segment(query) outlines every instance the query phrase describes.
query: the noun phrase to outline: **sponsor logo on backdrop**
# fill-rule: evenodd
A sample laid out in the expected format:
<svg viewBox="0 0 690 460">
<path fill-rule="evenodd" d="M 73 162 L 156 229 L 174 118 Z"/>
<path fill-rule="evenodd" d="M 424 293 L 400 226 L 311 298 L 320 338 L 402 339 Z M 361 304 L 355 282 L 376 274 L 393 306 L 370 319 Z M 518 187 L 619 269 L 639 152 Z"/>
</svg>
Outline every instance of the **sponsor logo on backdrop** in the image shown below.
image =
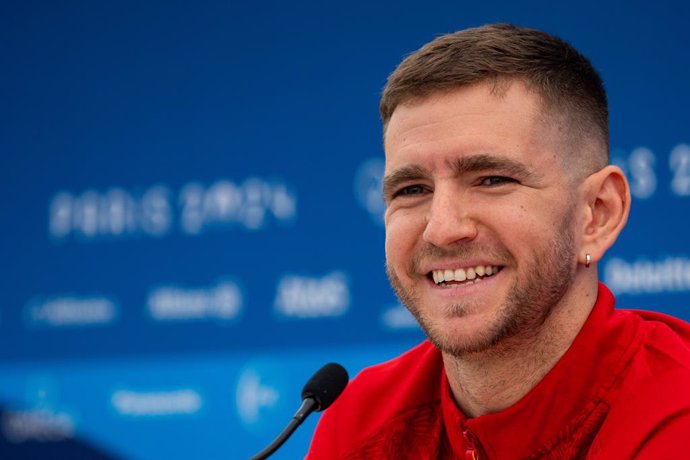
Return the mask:
<svg viewBox="0 0 690 460">
<path fill-rule="evenodd" d="M 60 441 L 74 437 L 74 422 L 70 415 L 64 412 L 55 412 L 45 409 L 34 409 L 36 410 L 17 411 L 7 412 L 3 414 L 0 424 L 4 437 L 9 441 L 13 443 L 19 443 L 27 441 L 50 442 Z"/>
<path fill-rule="evenodd" d="M 37 297 L 30 299 L 25 306 L 23 314 L 25 323 L 30 327 L 35 328 L 91 327 L 96 326 L 106 326 L 115 322 L 119 314 L 118 304 L 110 297 L 98 295 L 79 295 L 68 294 L 48 297 L 47 298 Z"/>
<path fill-rule="evenodd" d="M 73 416 L 64 410 L 59 408 L 60 404 L 57 398 L 59 393 L 54 379 L 46 375 L 36 375 L 28 377 L 24 386 L 24 404 L 29 407 L 21 410 L 11 410 L 3 413 L 0 423 L 0 429 L 7 440 L 13 443 L 19 443 L 27 441 L 44 442 L 54 442 L 72 438 L 75 434 L 75 420 Z"/>
<path fill-rule="evenodd" d="M 261 376 L 256 369 L 248 368 L 240 375 L 237 386 L 236 395 L 236 405 L 239 417 L 243 424 L 249 427 L 257 425 L 261 420 L 265 412 L 269 412 L 274 409 L 279 401 L 280 397 L 279 390 L 263 381 Z"/>
<path fill-rule="evenodd" d="M 606 263 L 604 272 L 605 282 L 610 289 L 616 294 L 650 294 L 686 292 L 690 291 L 690 259 L 685 257 L 668 257 L 658 260 L 650 260 L 642 258 L 632 261 L 627 261 L 621 258 L 613 258 Z"/>
<path fill-rule="evenodd" d="M 690 145 L 684 144 L 677 145 L 671 152 L 669 159 L 669 165 L 673 174 L 671 184 L 671 188 L 674 193 L 679 196 L 690 196 Z"/>
<path fill-rule="evenodd" d="M 182 416 L 197 414 L 203 408 L 203 400 L 199 391 L 189 388 L 148 391 L 138 391 L 127 389 L 120 389 L 113 392 L 110 399 L 113 408 L 119 415 L 131 417 L 159 417 Z"/>
<path fill-rule="evenodd" d="M 671 179 L 667 190 L 676 197 L 690 197 L 690 145 L 684 144 L 678 144 L 671 150 L 666 165 L 651 149 L 641 146 L 632 149 L 628 152 L 622 149 L 613 149 L 611 157 L 613 163 L 621 167 L 625 172 L 629 180 L 632 194 L 636 199 L 651 199 L 659 190 L 659 169 L 664 168 L 660 175 L 665 178 L 668 173 Z"/>
<path fill-rule="evenodd" d="M 381 315 L 381 321 L 385 328 L 392 330 L 401 330 L 418 329 L 419 325 L 414 317 L 404 305 L 400 304 L 396 304 L 389 307 L 384 310 Z"/>
<path fill-rule="evenodd" d="M 278 283 L 274 307 L 279 316 L 294 318 L 315 318 L 340 317 L 348 311 L 350 306 L 350 290 L 347 276 L 342 272 L 336 271 L 321 277 L 317 277 L 288 274 L 281 277 Z"/>
<path fill-rule="evenodd" d="M 354 194 L 357 202 L 369 215 L 376 224 L 383 225 L 384 221 L 385 205 L 382 192 L 382 182 L 384 171 L 384 160 L 377 157 L 371 158 L 362 163 L 355 173 L 354 182 Z"/>
<path fill-rule="evenodd" d="M 211 184 L 191 182 L 176 190 L 169 186 L 160 184 L 141 190 L 114 187 L 104 191 L 91 189 L 76 193 L 61 191 L 52 197 L 49 208 L 49 234 L 55 240 L 60 241 L 72 238 L 80 241 L 142 237 L 160 238 L 177 231 L 184 235 L 198 235 L 213 230 L 242 229 L 248 231 L 261 231 L 272 223 L 291 224 L 297 216 L 297 197 L 292 188 L 283 182 L 251 177 L 240 184 L 223 178 Z"/>
<path fill-rule="evenodd" d="M 174 321 L 187 321 L 206 320 L 231 321 L 238 317 L 241 312 L 243 304 L 243 294 L 237 283 L 229 279 L 222 279 L 212 286 L 204 287 L 186 287 L 175 285 L 160 286 L 152 288 L 148 294 L 147 303 L 148 314 L 155 320 L 163 322 Z"/>
</svg>

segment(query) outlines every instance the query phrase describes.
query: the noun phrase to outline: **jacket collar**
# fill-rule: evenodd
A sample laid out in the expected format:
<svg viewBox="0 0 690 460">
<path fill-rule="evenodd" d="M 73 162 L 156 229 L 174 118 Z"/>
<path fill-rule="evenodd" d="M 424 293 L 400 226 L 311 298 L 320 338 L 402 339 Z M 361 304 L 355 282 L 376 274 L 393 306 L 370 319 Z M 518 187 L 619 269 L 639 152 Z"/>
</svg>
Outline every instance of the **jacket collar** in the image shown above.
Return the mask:
<svg viewBox="0 0 690 460">
<path fill-rule="evenodd" d="M 586 322 L 570 347 L 543 380 L 518 402 L 503 411 L 474 418 L 466 418 L 455 404 L 445 371 L 441 378 L 441 406 L 447 438 L 455 453 L 465 452 L 467 445 L 467 436 L 476 438 L 488 458 L 523 458 L 540 450 L 551 450 L 566 438 L 575 436 L 579 426 L 594 412 L 599 413 L 608 409 L 608 395 L 631 358 L 633 349 L 632 344 L 639 328 L 637 322 L 624 320 L 614 312 L 615 299 L 607 287 L 600 283 L 596 303 Z"/>
</svg>

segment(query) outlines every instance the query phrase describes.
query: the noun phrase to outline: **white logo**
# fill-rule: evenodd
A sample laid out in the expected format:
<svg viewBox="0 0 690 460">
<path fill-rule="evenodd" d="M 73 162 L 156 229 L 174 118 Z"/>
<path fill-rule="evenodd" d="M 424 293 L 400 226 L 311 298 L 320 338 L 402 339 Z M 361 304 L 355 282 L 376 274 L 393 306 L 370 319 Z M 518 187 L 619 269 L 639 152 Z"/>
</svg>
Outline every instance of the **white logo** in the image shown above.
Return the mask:
<svg viewBox="0 0 690 460">
<path fill-rule="evenodd" d="M 74 418 L 70 413 L 58 408 L 59 403 L 56 397 L 58 393 L 55 383 L 50 377 L 38 375 L 28 378 L 25 384 L 25 401 L 29 408 L 22 410 L 13 410 L 3 413 L 0 422 L 0 429 L 8 441 L 18 443 L 31 440 L 41 442 L 48 442 L 65 440 L 74 436 L 76 424 Z"/>
<path fill-rule="evenodd" d="M 276 311 L 281 315 L 287 317 L 305 318 L 332 317 L 342 316 L 349 309 L 350 296 L 347 278 L 342 272 L 334 272 L 323 277 L 319 278 L 291 275 L 283 276 L 278 285 L 276 298 L 274 304 Z"/>
<path fill-rule="evenodd" d="M 262 383 L 260 376 L 254 370 L 246 370 L 241 374 L 238 384 L 236 394 L 236 403 L 239 416 L 243 423 L 248 426 L 253 425 L 260 421 L 261 412 L 274 408 L 279 400 L 279 394 L 276 389 Z"/>
<path fill-rule="evenodd" d="M 0 422 L 0 427 L 4 435 L 10 442 L 17 443 L 32 440 L 43 442 L 60 441 L 73 437 L 74 433 L 74 422 L 71 416 L 65 412 L 55 412 L 48 409 L 43 408 L 24 411 L 17 411 L 4 413 Z"/>
<path fill-rule="evenodd" d="M 205 288 L 186 288 L 174 286 L 165 286 L 152 289 L 149 293 L 147 303 L 148 311 L 152 318 L 159 321 L 175 321 L 213 319 L 227 321 L 236 318 L 240 313 L 242 306 L 242 294 L 237 284 L 229 280 L 223 280 L 213 286 Z"/>
<path fill-rule="evenodd" d="M 355 175 L 354 182 L 354 194 L 359 205 L 369 213 L 373 221 L 383 226 L 383 218 L 386 206 L 383 199 L 382 186 L 385 165 L 383 160 L 379 158 L 372 158 L 365 161 L 358 169 Z"/>
<path fill-rule="evenodd" d="M 381 316 L 381 320 L 385 327 L 393 330 L 418 328 L 418 323 L 414 317 L 407 308 L 400 304 L 395 305 L 390 307 L 383 312 Z"/>
<path fill-rule="evenodd" d="M 210 228 L 237 225 L 243 226 L 246 230 L 255 231 L 265 228 L 271 219 L 281 222 L 289 222 L 295 219 L 297 211 L 297 197 L 285 184 L 278 182 L 270 182 L 251 176 L 241 184 L 236 184 L 228 180 L 220 180 L 208 187 L 196 182 L 185 185 L 179 194 L 181 230 L 187 234 L 199 234 Z"/>
<path fill-rule="evenodd" d="M 669 158 L 669 162 L 671 169 L 673 172 L 673 178 L 671 184 L 671 188 L 677 196 L 690 196 L 690 145 L 684 144 L 679 144 L 672 151 Z"/>
<path fill-rule="evenodd" d="M 196 391 L 192 389 L 175 389 L 177 390 L 159 391 L 144 391 L 118 390 L 113 393 L 111 397 L 111 402 L 116 411 L 121 415 L 137 417 L 146 417 L 180 415 L 188 415 L 198 413 L 203 404 L 201 395 Z"/>
<path fill-rule="evenodd" d="M 690 291 L 690 259 L 682 257 L 668 257 L 662 260 L 654 261 L 642 259 L 631 262 L 618 258 L 611 259 L 605 266 L 605 282 L 615 294 L 637 294 Z"/>
<path fill-rule="evenodd" d="M 46 299 L 35 298 L 30 300 L 25 307 L 25 319 L 30 326 L 41 327 L 96 326 L 110 324 L 117 318 L 118 312 L 117 304 L 112 300 L 103 296 L 95 296 L 83 297 L 71 295 L 53 297 Z"/>
<path fill-rule="evenodd" d="M 139 194 L 116 187 L 110 189 L 103 193 L 92 189 L 87 190 L 77 195 L 66 192 L 57 193 L 51 201 L 49 213 L 49 230 L 52 237 L 62 239 L 72 235 L 79 239 L 108 238 L 116 238 L 143 234 L 152 237 L 161 237 L 169 232 L 172 221 L 171 190 L 164 186 L 156 185 Z"/>
<path fill-rule="evenodd" d="M 118 239 L 144 236 L 157 238 L 164 237 L 177 228 L 185 235 L 198 235 L 210 230 L 240 227 L 248 231 L 258 231 L 267 227 L 270 223 L 289 224 L 297 217 L 297 196 L 288 185 L 278 181 L 250 177 L 241 183 L 221 179 L 209 185 L 197 182 L 186 183 L 178 192 L 165 185 L 154 185 L 144 190 L 129 189 L 113 187 L 105 191 L 88 189 L 80 193 L 61 191 L 53 195 L 49 208 L 49 234 L 58 241 L 72 237 L 80 241 L 103 239 Z"/>
</svg>

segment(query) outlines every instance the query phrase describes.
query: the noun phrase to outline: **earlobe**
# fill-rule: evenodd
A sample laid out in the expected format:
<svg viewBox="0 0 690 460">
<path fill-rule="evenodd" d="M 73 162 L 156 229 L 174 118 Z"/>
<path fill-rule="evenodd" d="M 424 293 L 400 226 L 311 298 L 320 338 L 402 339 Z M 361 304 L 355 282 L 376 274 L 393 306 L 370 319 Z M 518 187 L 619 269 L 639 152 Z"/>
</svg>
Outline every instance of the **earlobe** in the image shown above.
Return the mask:
<svg viewBox="0 0 690 460">
<path fill-rule="evenodd" d="M 627 221 L 631 199 L 628 183 L 622 171 L 617 166 L 609 165 L 588 177 L 583 184 L 588 205 L 586 209 L 584 227 L 582 236 L 581 253 L 578 257 L 580 264 L 597 263 L 614 243 Z"/>
</svg>

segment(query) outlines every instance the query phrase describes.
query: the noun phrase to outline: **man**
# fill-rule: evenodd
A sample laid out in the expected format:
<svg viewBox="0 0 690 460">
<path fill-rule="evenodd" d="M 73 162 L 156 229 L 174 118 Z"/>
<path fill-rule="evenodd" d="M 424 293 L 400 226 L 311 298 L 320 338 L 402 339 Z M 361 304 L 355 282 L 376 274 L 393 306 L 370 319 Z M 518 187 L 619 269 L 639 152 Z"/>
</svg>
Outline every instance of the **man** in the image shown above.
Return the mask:
<svg viewBox="0 0 690 460">
<path fill-rule="evenodd" d="M 597 264 L 626 223 L 630 204 L 629 185 L 620 169 L 608 164 L 608 118 L 606 96 L 600 78 L 587 59 L 562 40 L 538 31 L 495 24 L 440 37 L 405 59 L 390 77 L 382 95 L 381 110 L 384 127 L 387 273 L 395 290 L 428 335 L 429 340 L 390 362 L 364 370 L 321 418 L 308 459 L 521 459 L 525 458 L 584 459 L 690 459 L 690 325 L 658 313 L 613 310 L 614 296 L 597 279 Z"/>
</svg>

